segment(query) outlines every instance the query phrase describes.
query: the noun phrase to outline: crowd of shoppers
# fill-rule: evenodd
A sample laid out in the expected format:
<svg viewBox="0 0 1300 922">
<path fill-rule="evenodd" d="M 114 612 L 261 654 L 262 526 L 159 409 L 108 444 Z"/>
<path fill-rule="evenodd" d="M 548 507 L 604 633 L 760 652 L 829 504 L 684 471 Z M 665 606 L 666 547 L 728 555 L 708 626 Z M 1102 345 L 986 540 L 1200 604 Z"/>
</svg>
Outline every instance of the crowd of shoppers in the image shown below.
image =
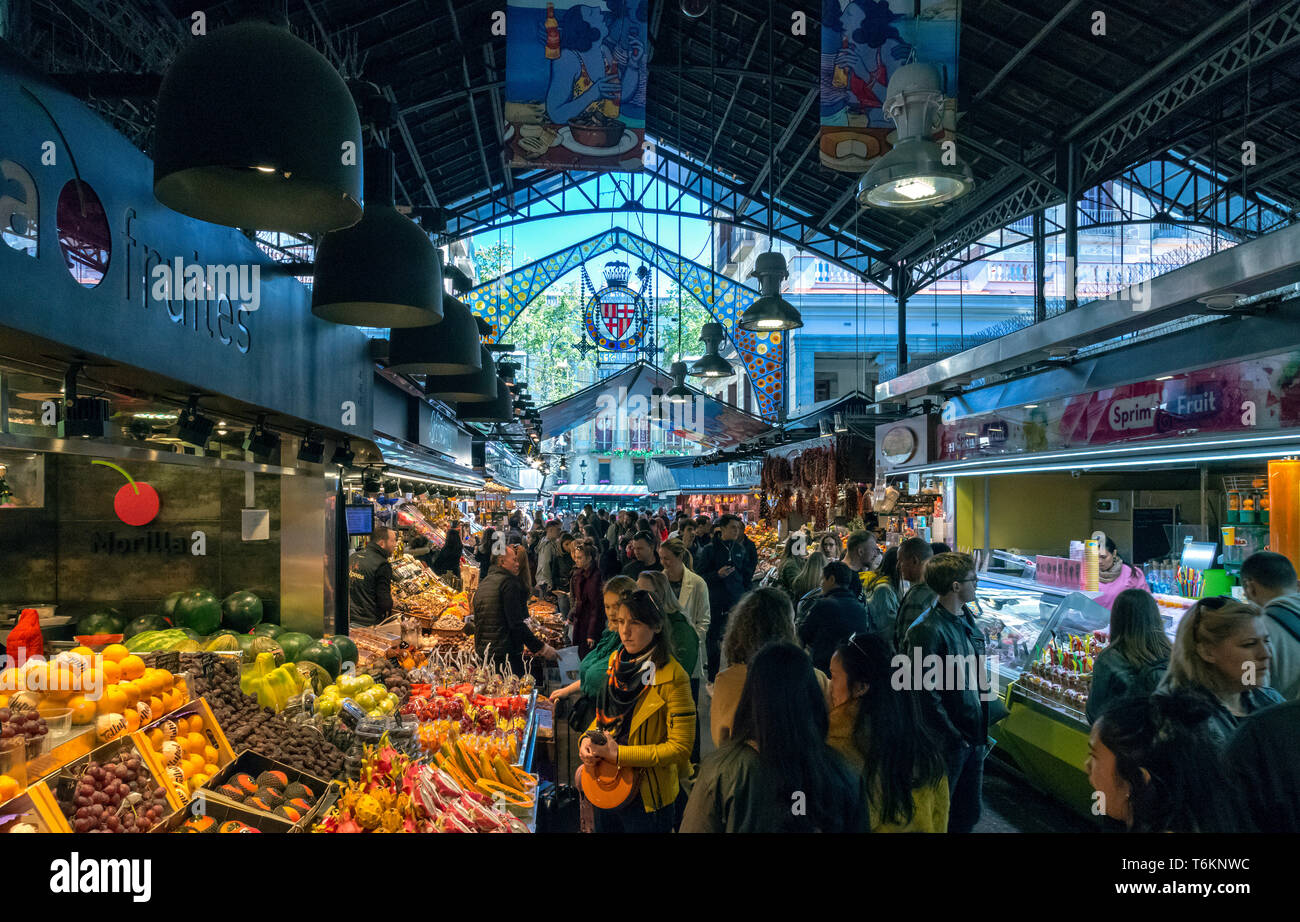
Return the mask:
<svg viewBox="0 0 1300 922">
<path fill-rule="evenodd" d="M 483 654 L 517 667 L 524 651 L 554 656 L 526 627 L 528 587 L 569 600 L 569 617 L 580 656 L 579 679 L 553 695 L 573 702 L 582 763 L 593 770 L 603 763 L 632 774 L 636 796 L 616 809 L 589 809 L 595 831 L 805 831 L 970 832 L 981 817 L 983 773 L 991 720 L 983 634 L 975 622 L 976 565 L 973 559 L 913 537 L 884 552 L 870 533 L 789 536 L 775 571 L 759 586 L 756 551 L 740 519 L 586 512 L 573 522 L 549 521 L 535 539 L 533 567 L 524 537 L 502 522 L 503 553 L 489 554 L 474 605 L 476 645 Z M 1134 832 L 1300 831 L 1300 587 L 1293 564 L 1280 554 L 1261 552 L 1244 561 L 1240 577 L 1247 601 L 1215 596 L 1200 600 L 1183 615 L 1171 644 L 1155 599 L 1133 584 L 1112 596 L 1108 645 L 1095 661 L 1086 717 L 1092 725 L 1086 766 L 1100 810 Z M 915 688 L 899 680 L 899 658 L 958 662 L 969 670 L 956 681 Z M 699 721 L 705 697 L 714 752 L 701 760 Z M 1116 583 L 1133 582 L 1116 550 L 1109 548 Z M 490 532 L 479 537 L 479 548 L 501 547 Z"/>
</svg>

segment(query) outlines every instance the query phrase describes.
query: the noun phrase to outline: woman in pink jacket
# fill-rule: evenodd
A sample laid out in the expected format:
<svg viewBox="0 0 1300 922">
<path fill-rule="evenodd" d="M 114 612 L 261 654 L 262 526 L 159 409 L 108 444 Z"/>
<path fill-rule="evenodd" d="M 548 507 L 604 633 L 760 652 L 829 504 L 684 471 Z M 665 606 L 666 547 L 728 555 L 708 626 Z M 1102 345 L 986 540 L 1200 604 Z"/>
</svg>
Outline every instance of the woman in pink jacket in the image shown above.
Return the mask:
<svg viewBox="0 0 1300 922">
<path fill-rule="evenodd" d="M 1138 568 L 1122 561 L 1114 541 L 1107 536 L 1104 547 L 1099 552 L 1099 594 L 1094 600 L 1109 611 L 1120 592 L 1133 588 L 1150 591 L 1143 572 Z"/>
</svg>

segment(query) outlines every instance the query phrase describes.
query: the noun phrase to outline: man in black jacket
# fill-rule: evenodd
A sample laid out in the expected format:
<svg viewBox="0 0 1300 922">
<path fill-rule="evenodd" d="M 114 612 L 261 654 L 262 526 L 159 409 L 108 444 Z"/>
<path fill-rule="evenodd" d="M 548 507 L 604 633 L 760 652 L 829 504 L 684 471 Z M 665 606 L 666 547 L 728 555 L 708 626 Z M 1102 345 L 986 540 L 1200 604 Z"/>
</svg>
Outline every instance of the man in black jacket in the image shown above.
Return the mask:
<svg viewBox="0 0 1300 922">
<path fill-rule="evenodd" d="M 642 572 L 659 570 L 663 569 L 657 558 L 657 550 L 658 542 L 650 531 L 639 531 L 631 541 L 632 556 L 622 570 L 621 575 L 626 576 L 635 580 Z"/>
<path fill-rule="evenodd" d="M 949 832 L 966 833 L 973 829 L 981 814 L 983 763 L 986 754 L 991 691 L 985 669 L 985 640 L 967 605 L 974 600 L 978 576 L 971 556 L 947 552 L 931 558 L 925 568 L 925 581 L 939 599 L 908 630 L 900 653 L 909 658 L 908 678 L 921 674 L 924 707 L 945 748 L 950 795 Z"/>
<path fill-rule="evenodd" d="M 557 651 L 534 635 L 526 622 L 528 616 L 527 595 L 519 576 L 522 557 L 527 553 L 523 545 L 508 545 L 504 554 L 494 557 L 474 596 L 472 627 L 468 624 L 466 629 L 474 634 L 476 653 L 482 658 L 489 658 L 496 663 L 507 662 L 515 675 L 523 675 L 525 671 L 522 656 L 523 648 L 550 661 L 557 660 Z"/>
<path fill-rule="evenodd" d="M 1244 719 L 1227 747 L 1225 760 L 1238 791 L 1242 792 L 1257 831 L 1279 833 L 1300 833 L 1300 699 L 1262 709 Z"/>
<path fill-rule="evenodd" d="M 736 516 L 723 515 L 713 524 L 720 530 L 709 544 L 702 548 L 696 560 L 696 572 L 704 578 L 709 590 L 711 618 L 706 638 L 706 677 L 710 687 L 721 665 L 721 644 L 730 610 L 752 585 L 753 567 L 747 565 L 749 554 L 741 539 L 742 523 Z"/>
<path fill-rule="evenodd" d="M 351 623 L 360 626 L 372 626 L 386 619 L 391 614 L 393 607 L 391 592 L 392 570 L 389 558 L 396 545 L 395 533 L 389 527 L 381 525 L 375 528 L 366 547 L 352 556 L 349 566 L 349 611 Z"/>
<path fill-rule="evenodd" d="M 867 610 L 854 594 L 852 588 L 858 577 L 844 562 L 835 561 L 827 564 L 823 569 L 822 597 L 813 604 L 798 631 L 799 640 L 809 652 L 815 667 L 829 675 L 831 659 L 837 646 L 844 642 L 855 633 L 868 631 Z"/>
</svg>

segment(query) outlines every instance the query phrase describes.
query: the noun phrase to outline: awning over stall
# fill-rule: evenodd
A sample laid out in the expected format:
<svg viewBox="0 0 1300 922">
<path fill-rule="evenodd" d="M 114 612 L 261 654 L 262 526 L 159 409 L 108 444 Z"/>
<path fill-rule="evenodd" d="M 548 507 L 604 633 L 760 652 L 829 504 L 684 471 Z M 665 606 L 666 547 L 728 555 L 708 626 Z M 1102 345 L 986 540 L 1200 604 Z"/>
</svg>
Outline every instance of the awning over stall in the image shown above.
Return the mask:
<svg viewBox="0 0 1300 922">
<path fill-rule="evenodd" d="M 615 497 L 627 497 L 632 498 L 648 496 L 649 491 L 646 485 L 623 484 L 604 484 L 594 485 L 564 484 L 554 488 L 552 493 L 555 497 L 574 496 Z"/>
<path fill-rule="evenodd" d="M 673 380 L 662 371 L 644 362 L 636 362 L 619 372 L 542 409 L 542 435 L 544 439 L 555 438 L 574 428 L 594 421 L 603 413 L 613 413 L 624 422 L 615 424 L 625 428 L 627 416 L 650 415 L 652 390 L 657 387 L 665 392 L 673 386 Z M 680 404 L 663 403 L 664 428 L 711 449 L 734 444 L 768 430 L 769 425 L 756 416 L 712 398 L 691 387 L 693 399 Z"/>
<path fill-rule="evenodd" d="M 750 492 L 759 486 L 760 462 L 725 463 L 696 467 L 693 458 L 652 460 L 646 470 L 647 485 L 656 493 L 671 494 L 721 494 Z"/>
</svg>

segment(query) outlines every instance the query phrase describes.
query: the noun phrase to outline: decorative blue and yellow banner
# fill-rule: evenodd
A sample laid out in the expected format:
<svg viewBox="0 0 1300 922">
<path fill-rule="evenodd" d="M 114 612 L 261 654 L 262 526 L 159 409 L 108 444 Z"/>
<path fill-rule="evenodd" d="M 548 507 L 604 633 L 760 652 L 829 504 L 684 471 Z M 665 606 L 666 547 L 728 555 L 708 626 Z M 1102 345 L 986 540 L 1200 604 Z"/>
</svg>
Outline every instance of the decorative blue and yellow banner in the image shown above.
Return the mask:
<svg viewBox="0 0 1300 922">
<path fill-rule="evenodd" d="M 647 27 L 648 0 L 597 0 L 585 3 L 568 0 L 510 0 L 507 9 L 507 68 L 505 114 L 505 140 L 511 165 L 518 168 L 636 171 L 642 164 L 649 58 Z"/>
</svg>

